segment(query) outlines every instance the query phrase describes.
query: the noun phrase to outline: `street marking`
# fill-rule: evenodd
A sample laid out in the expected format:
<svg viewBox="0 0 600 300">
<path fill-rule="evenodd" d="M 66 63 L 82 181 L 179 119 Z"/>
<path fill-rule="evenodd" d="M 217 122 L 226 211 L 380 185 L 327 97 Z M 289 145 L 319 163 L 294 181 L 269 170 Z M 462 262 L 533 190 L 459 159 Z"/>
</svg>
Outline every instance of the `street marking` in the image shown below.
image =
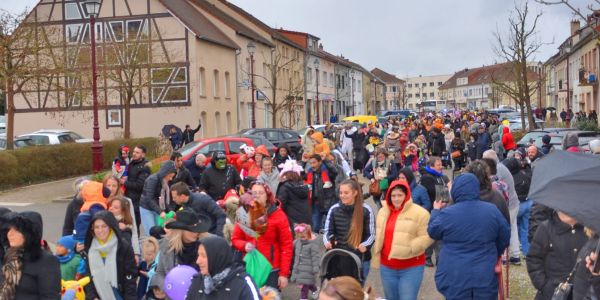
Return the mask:
<svg viewBox="0 0 600 300">
<path fill-rule="evenodd" d="M 30 203 L 14 202 L 0 202 L 0 206 L 8 206 L 23 207 L 32 205 L 34 203 Z"/>
</svg>

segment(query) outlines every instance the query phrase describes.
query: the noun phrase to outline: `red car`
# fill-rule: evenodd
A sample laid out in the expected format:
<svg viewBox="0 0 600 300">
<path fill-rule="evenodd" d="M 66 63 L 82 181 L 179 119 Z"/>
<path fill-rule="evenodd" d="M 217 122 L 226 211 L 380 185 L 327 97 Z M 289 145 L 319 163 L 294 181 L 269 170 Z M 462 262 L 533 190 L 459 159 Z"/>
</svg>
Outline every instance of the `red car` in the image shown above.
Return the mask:
<svg viewBox="0 0 600 300">
<path fill-rule="evenodd" d="M 189 160 L 197 154 L 204 154 L 208 159 L 207 164 L 215 151 L 225 151 L 227 158 L 227 163 L 234 166 L 239 172 L 241 168 L 237 163 L 237 161 L 241 154 L 239 149 L 243 145 L 247 145 L 257 147 L 252 139 L 240 137 L 220 137 L 216 138 L 198 139 L 186 145 L 178 151 L 182 154 L 183 160 Z"/>
</svg>

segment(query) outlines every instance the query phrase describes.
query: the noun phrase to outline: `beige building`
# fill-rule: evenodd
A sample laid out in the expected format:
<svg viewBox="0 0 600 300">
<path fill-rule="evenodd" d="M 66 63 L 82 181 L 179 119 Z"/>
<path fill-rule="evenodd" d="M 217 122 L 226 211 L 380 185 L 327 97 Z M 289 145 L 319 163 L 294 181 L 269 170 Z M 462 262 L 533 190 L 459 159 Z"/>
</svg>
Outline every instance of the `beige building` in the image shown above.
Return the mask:
<svg viewBox="0 0 600 300">
<path fill-rule="evenodd" d="M 439 88 L 453 75 L 431 75 L 429 76 L 419 76 L 406 78 L 406 88 L 407 108 L 410 109 L 417 110 L 417 107 L 420 102 L 426 100 L 437 100 L 441 99 Z"/>
<path fill-rule="evenodd" d="M 383 81 L 385 85 L 385 101 L 382 102 L 382 107 L 379 107 L 379 110 L 393 110 L 402 109 L 406 104 L 405 99 L 405 81 L 401 79 L 378 68 L 376 68 L 370 71 L 374 76 Z"/>
<path fill-rule="evenodd" d="M 247 45 L 253 42 L 256 46 L 254 57 L 254 76 L 256 91 L 256 127 L 272 127 L 273 105 L 284 102 L 290 105 L 279 111 L 277 126 L 299 127 L 305 125 L 302 92 L 291 92 L 291 85 L 304 85 L 302 49 L 241 9 L 225 1 L 217 0 L 149 0 L 143 1 L 115 0 L 102 2 L 95 26 L 98 74 L 99 126 L 102 139 L 110 139 L 123 136 L 125 122 L 126 82 L 122 80 L 125 69 L 134 74 L 132 84 L 136 86 L 131 103 L 131 137 L 157 136 L 164 124 L 174 124 L 182 128 L 185 124 L 195 125 L 200 119 L 204 125 L 196 137 L 212 137 L 236 132 L 241 128 L 250 127 L 251 115 L 250 62 Z M 15 136 L 44 128 L 67 128 L 88 137 L 92 137 L 92 112 L 89 16 L 82 1 L 65 1 L 41 0 L 24 21 L 35 30 L 36 35 L 47 36 L 53 50 L 52 59 L 47 55 L 34 58 L 43 61 L 53 61 L 54 69 L 61 67 L 61 75 L 52 74 L 43 80 L 30 81 L 21 93 L 15 95 Z M 278 64 L 286 65 L 274 74 L 269 67 Z M 274 89 L 271 83 L 276 76 L 279 83 Z M 285 101 L 294 93 L 293 101 Z"/>
</svg>

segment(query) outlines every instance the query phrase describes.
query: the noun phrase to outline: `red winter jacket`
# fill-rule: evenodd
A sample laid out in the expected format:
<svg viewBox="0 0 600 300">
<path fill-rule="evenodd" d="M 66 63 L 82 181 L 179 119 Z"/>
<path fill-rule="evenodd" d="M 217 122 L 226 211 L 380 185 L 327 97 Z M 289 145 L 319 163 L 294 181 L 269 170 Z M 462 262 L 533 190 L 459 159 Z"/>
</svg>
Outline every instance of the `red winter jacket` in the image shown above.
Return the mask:
<svg viewBox="0 0 600 300">
<path fill-rule="evenodd" d="M 509 127 L 504 127 L 503 129 L 502 142 L 503 148 L 504 146 L 505 151 L 513 150 L 517 148 L 517 146 L 511 133 L 510 132 Z"/>
<path fill-rule="evenodd" d="M 279 276 L 290 277 L 290 269 L 292 260 L 293 246 L 293 238 L 290 230 L 290 226 L 287 217 L 281 208 L 279 202 L 275 205 L 270 207 L 268 210 L 267 224 L 268 224 L 266 232 L 257 239 L 257 240 L 247 235 L 236 223 L 232 236 L 232 244 L 235 249 L 245 253 L 245 245 L 249 242 L 254 244 L 259 252 L 264 255 L 271 264 L 274 269 L 279 268 Z"/>
</svg>

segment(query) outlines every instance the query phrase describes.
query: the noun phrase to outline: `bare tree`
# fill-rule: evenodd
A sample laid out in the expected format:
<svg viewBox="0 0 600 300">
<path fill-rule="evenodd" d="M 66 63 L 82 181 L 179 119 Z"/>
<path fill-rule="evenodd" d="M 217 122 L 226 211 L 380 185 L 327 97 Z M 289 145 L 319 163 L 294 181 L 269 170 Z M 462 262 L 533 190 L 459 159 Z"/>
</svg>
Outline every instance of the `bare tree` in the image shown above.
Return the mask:
<svg viewBox="0 0 600 300">
<path fill-rule="evenodd" d="M 300 121 L 302 110 L 298 102 L 302 103 L 304 92 L 304 82 L 303 78 L 300 74 L 303 66 L 298 63 L 298 68 L 293 69 L 292 76 L 287 77 L 287 85 L 284 89 L 285 94 L 285 98 L 283 102 L 283 112 L 280 121 L 282 127 L 294 128 Z"/>
<path fill-rule="evenodd" d="M 270 63 L 266 64 L 267 70 L 267 75 L 262 75 L 254 73 L 254 77 L 262 78 L 271 92 L 271 97 L 266 97 L 265 102 L 269 108 L 264 111 L 272 114 L 271 123 L 273 129 L 277 127 L 278 116 L 281 112 L 286 110 L 291 105 L 295 104 L 295 98 L 288 98 L 290 86 L 296 87 L 298 85 L 303 85 L 299 75 L 298 79 L 294 79 L 295 72 L 299 72 L 303 67 L 298 58 L 293 55 L 289 57 L 283 53 L 281 48 L 277 47 L 271 51 Z M 278 95 L 280 91 L 284 93 L 288 92 L 288 95 L 282 96 Z M 265 61 L 270 61 L 265 57 L 265 53 L 262 53 Z M 250 74 L 249 70 L 243 70 L 245 73 Z M 289 52 L 294 53 L 294 51 Z"/>
<path fill-rule="evenodd" d="M 14 99 L 16 94 L 23 93 L 29 86 L 43 84 L 47 86 L 59 82 L 60 67 L 63 63 L 58 60 L 60 54 L 56 53 L 49 41 L 48 35 L 50 30 L 41 30 L 35 22 L 25 22 L 27 11 L 15 14 L 9 12 L 5 10 L 0 10 L 0 73 L 6 98 L 6 115 L 7 119 L 6 126 L 7 149 L 13 149 L 15 104 Z"/>
<path fill-rule="evenodd" d="M 509 25 L 508 31 L 505 37 L 498 29 L 494 34 L 496 42 L 494 49 L 496 53 L 505 63 L 500 65 L 492 74 L 492 82 L 495 88 L 515 100 L 521 109 L 521 114 L 522 128 L 526 128 L 525 119 L 525 111 L 527 114 L 528 122 L 531 128 L 535 128 L 535 123 L 531 106 L 531 97 L 536 93 L 539 86 L 537 83 L 536 73 L 529 70 L 528 65 L 528 61 L 532 60 L 542 44 L 537 38 L 537 29 L 538 21 L 542 14 L 538 13 L 531 18 L 528 2 L 526 0 L 522 6 L 516 5 L 508 21 Z"/>
<path fill-rule="evenodd" d="M 541 4 L 548 5 L 564 5 L 568 7 L 571 11 L 582 19 L 582 20 L 587 21 L 588 19 L 584 14 L 579 7 L 577 7 L 568 0 L 557 0 L 553 1 L 541 0 L 534 0 L 537 2 Z M 592 4 L 589 4 L 586 8 L 593 13 L 593 21 L 598 22 L 598 18 L 600 18 L 600 15 L 595 14 L 597 10 L 594 8 Z M 597 5 L 600 5 L 600 0 L 594 0 L 594 3 L 595 1 Z M 593 28 L 598 34 L 598 29 L 594 27 Z"/>
</svg>

